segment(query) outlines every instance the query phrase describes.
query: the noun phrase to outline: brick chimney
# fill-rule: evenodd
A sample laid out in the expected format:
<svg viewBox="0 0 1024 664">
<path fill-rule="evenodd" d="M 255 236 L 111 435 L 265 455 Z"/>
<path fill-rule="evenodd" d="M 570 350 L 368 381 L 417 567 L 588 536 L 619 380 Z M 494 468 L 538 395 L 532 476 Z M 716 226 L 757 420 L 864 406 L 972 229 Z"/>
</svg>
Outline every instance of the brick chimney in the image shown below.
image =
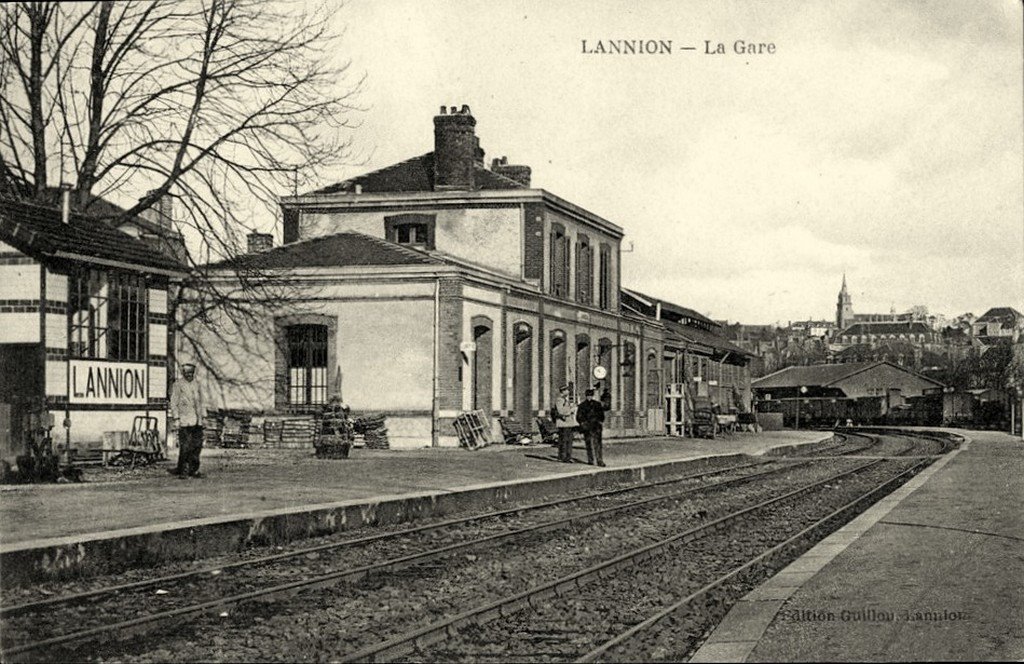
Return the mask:
<svg viewBox="0 0 1024 664">
<path fill-rule="evenodd" d="M 273 234 L 267 233 L 252 232 L 247 235 L 248 247 L 248 253 L 253 254 L 265 252 L 273 248 Z"/>
<path fill-rule="evenodd" d="M 506 177 L 516 181 L 526 187 L 530 187 L 532 170 L 529 166 L 508 164 L 508 160 L 505 155 L 500 158 L 496 158 L 492 160 L 492 171 Z"/>
<path fill-rule="evenodd" d="M 434 190 L 463 189 L 470 190 L 475 188 L 475 165 L 483 165 L 483 151 L 475 134 L 476 121 L 467 105 L 463 105 L 461 110 L 453 106 L 448 112 L 443 105 L 438 115 L 434 117 L 434 135 L 435 139 L 434 158 Z"/>
<path fill-rule="evenodd" d="M 153 206 L 149 209 L 147 218 L 156 223 L 162 228 L 166 230 L 171 230 L 174 217 L 174 198 L 166 194 L 159 198 Z M 157 190 L 151 190 L 145 195 L 149 196 Z"/>
</svg>

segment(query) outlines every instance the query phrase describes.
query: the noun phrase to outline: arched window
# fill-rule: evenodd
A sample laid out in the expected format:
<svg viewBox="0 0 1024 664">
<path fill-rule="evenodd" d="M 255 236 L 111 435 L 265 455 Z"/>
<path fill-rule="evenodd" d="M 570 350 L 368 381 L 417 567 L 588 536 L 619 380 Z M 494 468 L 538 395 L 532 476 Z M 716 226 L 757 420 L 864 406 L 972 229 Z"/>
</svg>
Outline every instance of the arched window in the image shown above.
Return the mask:
<svg viewBox="0 0 1024 664">
<path fill-rule="evenodd" d="M 590 337 L 585 334 L 578 334 L 576 337 L 576 367 L 575 376 L 576 389 L 578 398 L 582 399 L 587 389 L 591 388 L 592 384 L 591 363 L 590 365 L 591 356 Z"/>
<path fill-rule="evenodd" d="M 565 333 L 561 330 L 552 330 L 550 338 L 549 394 L 552 404 L 556 401 L 563 385 L 567 384 L 567 347 Z"/>
<path fill-rule="evenodd" d="M 527 322 L 518 322 L 514 325 L 513 352 L 513 407 L 514 417 L 529 430 L 532 426 L 533 413 L 532 408 L 533 334 L 532 328 Z"/>
<path fill-rule="evenodd" d="M 473 363 L 472 408 L 483 412 L 488 419 L 492 416 L 493 406 L 492 392 L 493 386 L 493 326 L 491 320 L 484 316 L 474 316 L 471 322 L 473 329 L 473 339 L 476 350 L 473 356 Z"/>
<path fill-rule="evenodd" d="M 630 342 L 625 342 L 622 347 L 621 375 L 622 385 L 622 405 L 623 427 L 628 428 L 633 428 L 635 424 L 636 405 L 637 361 L 636 345 Z"/>
<path fill-rule="evenodd" d="M 614 396 L 616 392 L 617 378 L 612 362 L 613 344 L 609 338 L 602 338 L 597 341 L 596 354 L 594 363 L 595 367 L 602 367 L 605 371 L 605 378 L 601 380 L 595 380 L 595 385 L 599 385 L 598 395 L 609 408 L 617 406 L 617 401 Z"/>
</svg>

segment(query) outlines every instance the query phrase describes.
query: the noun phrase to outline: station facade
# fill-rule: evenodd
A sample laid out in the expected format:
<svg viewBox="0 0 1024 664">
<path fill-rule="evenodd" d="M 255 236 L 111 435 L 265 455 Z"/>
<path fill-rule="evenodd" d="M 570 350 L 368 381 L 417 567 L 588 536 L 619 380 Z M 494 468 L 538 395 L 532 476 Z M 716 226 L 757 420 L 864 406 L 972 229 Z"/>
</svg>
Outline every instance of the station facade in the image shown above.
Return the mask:
<svg viewBox="0 0 1024 664">
<path fill-rule="evenodd" d="M 149 245 L 118 230 L 104 221 L 59 209 L 0 198 L 0 434 L 0 456 L 9 463 L 25 451 L 26 437 L 52 425 L 52 439 L 58 449 L 68 443 L 75 449 L 98 447 L 105 431 L 131 431 L 135 416 L 155 417 L 162 438 L 165 434 L 168 358 L 168 291 L 171 278 L 182 276 L 182 265 Z"/>
<path fill-rule="evenodd" d="M 287 273 L 295 294 L 268 313 L 262 335 L 236 330 L 216 357 L 218 374 L 240 378 L 218 383 L 224 407 L 270 412 L 314 410 L 336 392 L 359 414 L 386 414 L 392 447 L 457 444 L 453 421 L 462 411 L 481 410 L 498 433 L 497 416 L 513 417 L 527 428 L 535 428 L 535 418 L 548 413 L 561 385 L 572 384 L 580 397 L 588 386 L 607 392 L 612 404 L 605 427 L 609 435 L 664 433 L 662 360 L 665 329 L 661 321 L 622 308 L 620 294 L 620 245 L 623 229 L 594 213 L 531 184 L 531 169 L 497 158 L 486 168 L 469 108 L 442 109 L 434 119 L 434 151 L 305 195 L 283 198 L 284 245 L 269 249 L 257 242 L 252 252 L 223 268 L 227 280 L 248 264 Z M 231 322 L 223 321 L 218 335 L 230 334 Z"/>
</svg>

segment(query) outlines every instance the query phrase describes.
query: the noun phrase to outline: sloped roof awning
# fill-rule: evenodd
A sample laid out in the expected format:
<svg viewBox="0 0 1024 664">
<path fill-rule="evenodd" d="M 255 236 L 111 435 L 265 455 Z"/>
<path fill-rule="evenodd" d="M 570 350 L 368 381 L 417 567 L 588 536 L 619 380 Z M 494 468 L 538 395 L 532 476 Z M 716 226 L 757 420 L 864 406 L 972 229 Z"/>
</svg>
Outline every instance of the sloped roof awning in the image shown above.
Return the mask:
<svg viewBox="0 0 1024 664">
<path fill-rule="evenodd" d="M 711 332 L 690 326 L 682 325 L 672 321 L 663 320 L 666 330 L 666 345 L 670 345 L 673 340 L 688 345 L 694 345 L 702 347 L 712 354 L 723 356 L 723 360 L 727 356 L 745 360 L 756 356 L 725 339 Z"/>
<path fill-rule="evenodd" d="M 118 230 L 105 221 L 72 212 L 67 224 L 63 223 L 61 210 L 10 199 L 0 199 L 0 239 L 28 255 L 38 259 L 63 259 L 131 270 L 183 277 L 187 272 L 186 266 L 169 256 L 156 250 L 146 243 Z"/>
</svg>

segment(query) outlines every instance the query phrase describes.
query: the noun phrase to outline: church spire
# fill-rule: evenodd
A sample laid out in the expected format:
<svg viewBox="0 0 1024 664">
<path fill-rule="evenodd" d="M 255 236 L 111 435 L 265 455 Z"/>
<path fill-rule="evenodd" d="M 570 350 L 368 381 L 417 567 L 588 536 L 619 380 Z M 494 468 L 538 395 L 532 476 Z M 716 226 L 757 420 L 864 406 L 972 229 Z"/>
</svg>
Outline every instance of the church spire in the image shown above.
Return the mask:
<svg viewBox="0 0 1024 664">
<path fill-rule="evenodd" d="M 841 289 L 837 298 L 836 317 L 836 324 L 840 331 L 844 329 L 853 322 L 854 317 L 852 305 L 852 299 L 849 294 L 847 288 L 846 275 L 844 270 Z"/>
</svg>

